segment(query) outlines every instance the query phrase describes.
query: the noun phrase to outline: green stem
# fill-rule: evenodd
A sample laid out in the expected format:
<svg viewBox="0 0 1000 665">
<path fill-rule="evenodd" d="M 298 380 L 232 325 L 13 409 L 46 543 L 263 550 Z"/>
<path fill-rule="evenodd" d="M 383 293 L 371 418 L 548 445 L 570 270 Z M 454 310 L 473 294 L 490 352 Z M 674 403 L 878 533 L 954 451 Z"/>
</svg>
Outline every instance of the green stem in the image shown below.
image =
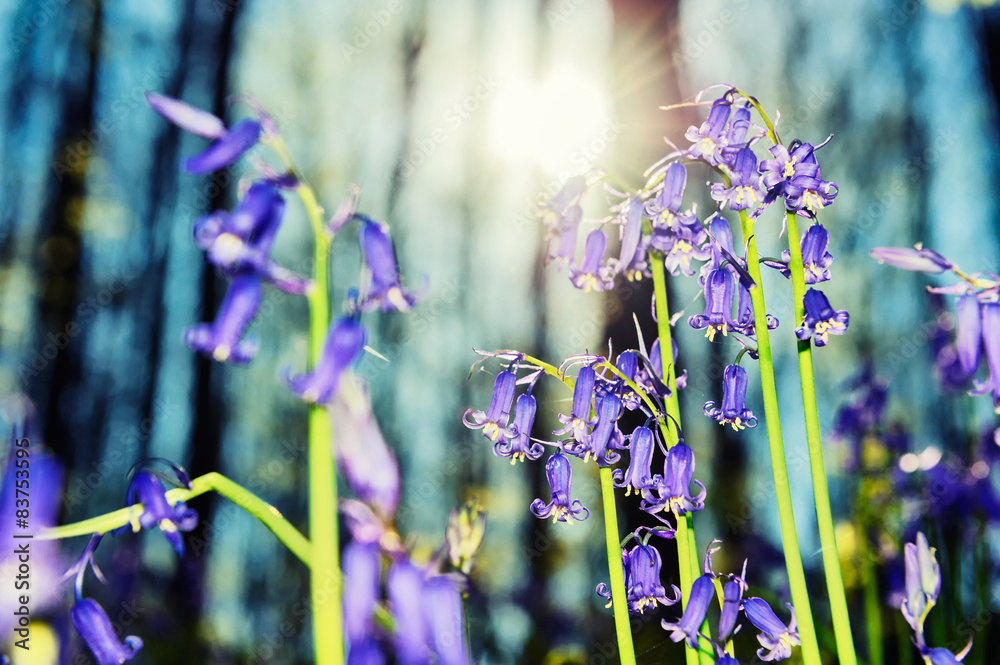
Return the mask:
<svg viewBox="0 0 1000 665">
<path fill-rule="evenodd" d="M 338 506 L 332 427 L 328 412 L 321 406 L 313 404 L 308 409 L 308 467 L 309 529 L 313 552 L 310 581 L 315 664 L 320 665 L 344 665 L 344 653 L 341 608 L 341 580 L 339 559 Z M 276 136 L 266 139 L 299 183 L 296 191 L 303 204 L 314 235 L 314 253 L 313 286 L 307 295 L 310 314 L 308 368 L 315 367 L 320 358 L 330 324 L 329 291 L 329 255 L 330 239 L 325 228 L 323 211 L 312 188 L 300 176 L 282 139 Z"/>
<path fill-rule="evenodd" d="M 172 505 L 214 490 L 257 519 L 265 526 L 297 557 L 308 566 L 311 560 L 311 543 L 272 506 L 245 488 L 219 473 L 211 472 L 191 480 L 191 488 L 173 488 L 166 493 L 167 500 Z M 129 507 L 74 523 L 44 530 L 36 536 L 41 540 L 54 540 L 94 534 L 102 534 L 127 525 L 137 519 L 144 510 L 142 503 Z"/>
<path fill-rule="evenodd" d="M 623 565 L 620 544 L 612 471 L 611 467 L 601 467 L 600 472 L 606 541 L 612 597 L 612 603 L 621 665 L 635 665 L 635 656 L 630 626 L 624 579 Z"/>
<path fill-rule="evenodd" d="M 816 393 L 811 340 L 797 341 L 800 379 L 804 408 L 807 440 L 819 535 L 822 551 L 822 558 L 838 654 L 841 665 L 856 665 L 857 661 L 852 634 L 836 539 L 824 462 Z M 804 318 L 805 277 L 796 212 L 787 212 L 786 220 L 790 257 L 789 270 L 791 275 L 795 313 L 794 325 L 798 325 Z M 869 642 L 873 643 L 873 637 L 869 634 Z"/>
<path fill-rule="evenodd" d="M 781 532 L 791 595 L 798 623 L 803 660 L 806 665 L 820 665 L 821 661 L 795 523 L 785 454 L 781 430 L 772 355 L 768 329 L 757 245 L 752 223 L 744 210 L 739 212 L 743 240 L 747 247 L 746 260 L 748 272 L 756 284 L 751 293 L 758 346 L 758 352 L 767 432 L 770 448 Z"/>
<path fill-rule="evenodd" d="M 678 427 L 681 421 L 676 378 L 676 370 L 673 360 L 673 348 L 669 306 L 663 255 L 658 253 L 650 253 L 650 260 L 654 289 L 655 305 L 657 316 L 662 375 L 669 393 L 665 403 L 667 414 L 673 418 Z M 693 583 L 700 573 L 695 535 L 692 523 L 692 515 L 690 513 L 678 518 L 675 538 L 677 545 L 679 570 L 682 596 L 682 608 L 686 606 Z M 711 665 L 713 659 L 686 646 L 685 651 L 687 665 L 695 665 L 700 662 L 704 665 Z M 667 448 L 677 444 L 677 434 L 669 435 L 670 429 L 667 425 L 665 435 Z M 710 634 L 707 622 L 702 626 L 702 631 L 706 636 Z"/>
</svg>

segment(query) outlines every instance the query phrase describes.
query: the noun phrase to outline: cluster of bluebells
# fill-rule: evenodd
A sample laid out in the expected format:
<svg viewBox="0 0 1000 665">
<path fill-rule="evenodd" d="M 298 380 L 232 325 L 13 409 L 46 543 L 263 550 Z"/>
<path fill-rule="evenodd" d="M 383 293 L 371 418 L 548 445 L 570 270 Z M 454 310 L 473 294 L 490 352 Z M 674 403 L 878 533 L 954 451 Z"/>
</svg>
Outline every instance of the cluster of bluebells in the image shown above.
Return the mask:
<svg viewBox="0 0 1000 665">
<path fill-rule="evenodd" d="M 207 260 L 231 282 L 213 323 L 190 326 L 183 335 L 188 348 L 222 362 L 245 364 L 253 359 L 259 343 L 245 335 L 257 314 L 262 298 L 262 283 L 268 283 L 291 294 L 309 295 L 313 283 L 271 260 L 271 252 L 284 215 L 286 193 L 302 185 L 291 173 L 277 173 L 261 162 L 258 176 L 242 186 L 243 194 L 233 211 L 218 210 L 195 221 L 193 229 L 194 242 L 205 252 Z M 350 222 L 359 222 L 358 242 L 364 259 L 361 289 L 350 289 L 344 315 L 331 324 L 321 357 L 311 372 L 302 376 L 284 372 L 288 387 L 307 402 L 327 404 L 335 399 L 343 373 L 361 357 L 368 335 L 359 318 L 364 311 L 408 311 L 417 297 L 402 285 L 393 245 L 386 226 L 356 211 L 357 190 L 347 197 L 324 228 L 330 240 Z M 232 165 L 258 144 L 280 140 L 275 122 L 251 99 L 247 99 L 257 118 L 246 119 L 227 129 L 220 118 L 183 102 L 153 93 L 146 93 L 151 108 L 179 127 L 214 141 L 204 152 L 182 161 L 181 168 L 190 174 L 205 174 Z"/>
<path fill-rule="evenodd" d="M 633 194 L 608 190 L 620 198 L 608 217 L 589 221 L 583 217 L 582 197 L 602 178 L 571 177 L 542 210 L 542 221 L 548 231 L 546 259 L 568 269 L 572 285 L 586 291 L 611 289 L 618 274 L 631 281 L 650 276 L 654 262 L 662 262 L 666 273 L 697 278 L 704 298 L 704 312 L 687 317 L 689 325 L 704 332 L 710 342 L 737 333 L 736 339 L 754 358 L 756 329 L 751 292 L 757 286 L 749 274 L 745 252 L 736 250 L 727 213 L 735 212 L 754 220 L 780 199 L 786 212 L 814 220 L 800 239 L 805 282 L 804 315 L 793 330 L 800 340 L 811 340 L 818 348 L 827 344 L 831 335 L 844 335 L 849 325 L 849 312 L 835 309 L 817 285 L 830 279 L 829 231 L 814 218 L 836 199 L 837 184 L 824 180 L 815 154 L 819 146 L 799 141 L 771 146 L 765 159 L 758 160 L 754 147 L 768 133 L 751 122 L 751 101 L 730 88 L 711 104 L 705 123 L 690 127 L 684 137 L 691 143 L 684 149 L 677 147 L 650 170 L 647 185 Z M 723 376 L 723 403 L 707 402 L 704 411 L 708 417 L 738 429 L 755 426 L 756 420 L 744 403 L 747 373 L 737 364 L 729 366 Z M 711 184 L 711 195 L 718 207 L 706 219 L 700 219 L 695 205 L 684 207 L 689 165 L 701 163 L 724 181 Z M 791 279 L 791 254 L 786 249 L 779 259 L 766 259 L 762 263 Z M 597 225 L 587 233 L 580 258 L 576 247 L 582 225 Z M 609 234 L 620 242 L 618 256 L 608 254 Z M 777 318 L 765 315 L 769 330 L 778 326 Z"/>
<path fill-rule="evenodd" d="M 673 642 L 685 641 L 692 649 L 710 648 L 715 651 L 718 665 L 738 665 L 729 640 L 740 630 L 739 617 L 741 612 L 758 631 L 757 638 L 761 646 L 756 656 L 763 661 L 777 661 L 791 657 L 792 647 L 800 644 L 794 610 L 789 604 L 790 620 L 787 624 L 780 619 L 764 599 L 757 597 L 745 597 L 749 587 L 746 581 L 746 561 L 741 573 L 724 575 L 715 573 L 712 568 L 711 556 L 718 548 L 714 540 L 706 553 L 703 574 L 694 581 L 684 612 L 677 622 L 662 620 L 661 624 Z M 719 596 L 720 612 L 715 639 L 711 639 L 700 632 L 713 598 Z M 717 587 L 721 588 L 721 593 L 717 593 Z"/>
<path fill-rule="evenodd" d="M 462 420 L 469 429 L 479 429 L 493 444 L 494 453 L 515 462 L 542 458 L 547 445 L 551 450 L 544 467 L 551 491 L 549 500 L 537 499 L 530 506 L 531 513 L 539 518 L 563 522 L 585 520 L 590 511 L 571 496 L 572 472 L 569 457 L 576 457 L 588 464 L 592 459 L 599 467 L 609 467 L 622 460 L 622 452 L 629 451 L 628 468 L 614 470 L 614 485 L 642 496 L 642 509 L 669 525 L 665 514 L 681 515 L 703 509 L 706 488 L 693 479 L 695 465 L 693 452 L 682 440 L 667 450 L 651 424 L 655 417 L 643 400 L 661 399 L 667 395 L 662 373 L 659 347 L 656 341 L 650 350 L 627 350 L 619 354 L 613 366 L 603 357 L 590 355 L 569 357 L 559 370 L 561 378 L 573 388 L 572 405 L 568 414 L 559 414 L 560 428 L 552 432 L 553 441 L 531 437 L 537 406 L 532 391 L 544 371 L 518 352 L 504 351 L 484 355 L 505 360 L 510 364 L 497 375 L 490 404 L 486 411 L 469 409 Z M 618 426 L 624 412 L 637 410 L 649 416 L 647 422 L 626 435 Z M 664 454 L 663 474 L 654 473 L 654 458 L 657 448 Z M 527 390 L 514 400 L 517 384 L 527 384 Z M 576 377 L 568 377 L 567 372 L 578 365 Z M 692 482 L 699 488 L 696 494 L 691 493 Z"/>
<path fill-rule="evenodd" d="M 976 395 L 991 394 L 996 412 L 1000 415 L 1000 275 L 989 273 L 964 274 L 956 264 L 934 251 L 918 244 L 915 248 L 879 247 L 872 250 L 871 255 L 879 261 L 905 270 L 934 274 L 952 273 L 962 280 L 954 285 L 927 288 L 930 293 L 955 296 L 957 362 L 938 367 L 939 371 L 952 378 L 949 383 L 958 383 L 958 377 L 974 378 L 975 388 L 970 392 Z M 984 357 L 988 371 L 985 382 L 975 378 Z"/>
</svg>

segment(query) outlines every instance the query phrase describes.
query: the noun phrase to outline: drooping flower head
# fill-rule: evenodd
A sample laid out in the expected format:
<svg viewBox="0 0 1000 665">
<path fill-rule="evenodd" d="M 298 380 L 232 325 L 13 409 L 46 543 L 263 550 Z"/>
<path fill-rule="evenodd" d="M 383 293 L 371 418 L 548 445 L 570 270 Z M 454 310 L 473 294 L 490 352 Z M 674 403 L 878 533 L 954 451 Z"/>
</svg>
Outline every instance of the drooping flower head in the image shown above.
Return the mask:
<svg viewBox="0 0 1000 665">
<path fill-rule="evenodd" d="M 693 649 L 699 649 L 699 633 L 701 625 L 704 621 L 708 608 L 715 594 L 714 582 L 712 575 L 701 575 L 694 581 L 681 619 L 674 623 L 665 620 L 661 621 L 661 626 L 668 631 L 670 639 L 675 643 L 684 640 Z"/>
<path fill-rule="evenodd" d="M 547 504 L 541 499 L 535 499 L 530 507 L 532 514 L 541 519 L 545 519 L 552 515 L 554 521 L 568 522 L 568 517 L 578 521 L 584 521 L 589 515 L 589 510 L 583 506 L 580 501 L 571 499 L 571 479 L 572 473 L 569 459 L 561 453 L 554 453 L 548 460 L 546 464 L 546 474 L 551 490 L 551 500 Z"/>
<path fill-rule="evenodd" d="M 715 402 L 711 400 L 705 404 L 703 411 L 705 415 L 723 425 L 730 424 L 737 432 L 744 427 L 752 428 L 756 426 L 757 420 L 751 410 L 746 407 L 745 401 L 747 385 L 747 372 L 742 366 L 733 364 L 726 367 L 723 373 L 723 397 L 721 407 L 716 407 Z"/>
<path fill-rule="evenodd" d="M 623 568 L 626 587 L 626 595 L 629 613 L 634 614 L 643 614 L 647 610 L 654 610 L 660 604 L 667 606 L 676 604 L 680 599 L 680 591 L 676 586 L 672 586 L 673 592 L 672 596 L 667 596 L 666 591 L 660 580 L 662 561 L 658 550 L 650 545 L 637 544 L 630 552 L 622 549 Z M 597 593 L 610 601 L 611 593 L 606 584 L 602 583 L 597 588 Z"/>
<path fill-rule="evenodd" d="M 971 394 L 979 394 L 992 393 L 996 413 L 1000 414 L 1000 302 L 986 302 L 981 305 L 982 336 L 989 373 L 986 383 L 977 382 L 977 387 Z"/>
<path fill-rule="evenodd" d="M 836 184 L 822 179 L 821 172 L 815 154 L 815 148 L 810 147 L 802 157 L 802 165 L 792 167 L 794 174 L 784 185 L 784 193 L 787 210 L 796 212 L 801 215 L 813 216 L 821 210 L 832 203 L 838 193 L 838 188 Z M 815 166 L 815 173 L 811 171 Z"/>
<path fill-rule="evenodd" d="M 143 645 L 142 639 L 136 636 L 128 636 L 122 641 L 117 637 L 114 626 L 104 609 L 92 598 L 79 598 L 70 610 L 71 621 L 76 631 L 84 640 L 98 665 L 119 665 L 133 658 L 141 649 Z"/>
<path fill-rule="evenodd" d="M 514 418 L 509 430 L 511 434 L 510 438 L 500 437 L 494 446 L 494 453 L 500 457 L 510 458 L 512 465 L 519 461 L 529 460 L 533 461 L 538 459 L 544 451 L 542 444 L 531 439 L 531 433 L 537 408 L 536 398 L 529 393 L 518 396 L 514 409 Z"/>
<path fill-rule="evenodd" d="M 154 111 L 181 128 L 214 141 L 206 150 L 181 162 L 181 169 L 192 174 L 207 174 L 225 167 L 235 162 L 258 142 L 261 134 L 261 123 L 251 119 L 245 119 L 228 129 L 220 118 L 210 113 L 193 107 L 181 101 L 152 92 L 146 92 L 147 102 Z"/>
<path fill-rule="evenodd" d="M 833 260 L 833 256 L 827 250 L 829 242 L 829 233 L 820 223 L 812 224 L 801 239 L 801 251 L 804 270 L 805 284 L 813 284 L 823 282 L 831 278 L 829 267 Z M 791 273 L 788 267 L 791 257 L 789 250 L 784 250 L 781 256 L 782 263 L 773 263 L 765 261 L 768 266 L 775 267 L 787 278 L 791 278 Z"/>
<path fill-rule="evenodd" d="M 465 629 L 461 596 L 452 579 L 446 576 L 435 576 L 426 581 L 423 593 L 423 604 L 428 623 L 432 648 L 437 656 L 438 665 L 470 665 L 467 647 L 464 637 Z"/>
<path fill-rule="evenodd" d="M 675 445 L 666 452 L 663 475 L 652 490 L 643 492 L 644 498 L 640 505 L 641 509 L 655 515 L 662 511 L 671 511 L 677 518 L 687 513 L 703 509 L 706 490 L 703 484 L 693 479 L 695 467 L 695 457 L 691 448 L 682 442 Z M 691 495 L 690 488 L 692 481 L 699 489 L 698 495 Z"/>
<path fill-rule="evenodd" d="M 396 659 L 404 665 L 426 665 L 430 659 L 429 634 L 423 601 L 423 595 L 426 573 L 407 559 L 395 562 L 388 572 L 386 586 L 394 623 L 393 637 Z"/>
<path fill-rule="evenodd" d="M 804 296 L 803 302 L 805 310 L 804 319 L 801 326 L 795 330 L 796 336 L 801 340 L 812 338 L 817 347 L 826 346 L 830 334 L 843 335 L 849 326 L 849 314 L 846 310 L 834 311 L 826 297 L 820 290 L 809 288 Z"/>
<path fill-rule="evenodd" d="M 758 657 L 764 661 L 782 660 L 791 657 L 792 647 L 800 644 L 794 609 L 789 603 L 788 607 L 791 613 L 791 620 L 787 625 L 778 618 L 767 602 L 760 598 L 753 597 L 743 600 L 743 610 L 747 618 L 760 632 L 757 636 L 758 640 L 762 647 L 757 652 Z"/>
<path fill-rule="evenodd" d="M 966 375 L 974 375 L 978 368 L 983 344 L 982 339 L 982 318 L 979 302 L 975 295 L 966 294 L 958 297 L 956 304 L 956 316 L 957 320 L 956 329 L 958 355 L 962 368 Z"/>
<path fill-rule="evenodd" d="M 255 356 L 258 346 L 256 340 L 251 339 L 240 341 L 245 331 L 256 314 L 262 297 L 260 278 L 251 274 L 242 274 L 233 279 L 212 324 L 198 324 L 188 327 L 184 333 L 184 342 L 191 349 L 211 357 L 218 362 L 230 362 L 236 364 L 246 364 Z"/>
<path fill-rule="evenodd" d="M 610 264 L 612 272 L 622 274 L 630 281 L 636 281 L 649 274 L 647 260 L 647 240 L 643 233 L 643 204 L 638 196 L 633 196 L 629 200 L 622 213 L 621 234 L 621 246 L 618 260 Z"/>
<path fill-rule="evenodd" d="M 416 295 L 406 290 L 402 285 L 394 248 L 386 226 L 361 215 L 354 216 L 363 220 L 359 234 L 359 241 L 368 271 L 367 285 L 363 288 L 360 304 L 363 311 L 378 309 L 384 312 L 393 311 L 407 312 L 416 301 Z"/>
<path fill-rule="evenodd" d="M 617 462 L 620 456 L 615 450 L 624 448 L 623 436 L 617 425 L 617 421 L 623 412 L 621 397 L 612 392 L 599 393 L 596 399 L 596 423 L 591 433 L 582 441 L 570 442 L 563 447 L 565 451 L 575 456 L 583 458 L 584 462 L 589 461 L 591 454 L 599 466 L 609 466 Z"/>
<path fill-rule="evenodd" d="M 171 505 L 166 496 L 166 489 L 161 479 L 162 473 L 150 469 L 148 461 L 141 464 L 129 487 L 127 494 L 127 506 L 133 506 L 140 503 L 143 507 L 143 512 L 132 520 L 132 530 L 138 532 L 141 528 L 150 529 L 157 525 L 165 537 L 179 556 L 184 557 L 184 544 L 180 532 L 191 531 L 197 525 L 198 517 L 195 511 L 187 507 L 182 500 Z M 188 486 L 187 477 L 178 468 L 172 466 L 181 485 Z"/>
<path fill-rule="evenodd" d="M 713 103 L 706 120 L 700 127 L 691 126 L 685 134 L 685 138 L 694 144 L 686 151 L 686 155 L 693 159 L 701 159 L 714 166 L 721 165 L 722 149 L 725 144 L 725 138 L 723 134 L 731 111 L 731 102 L 724 96 Z"/>
<path fill-rule="evenodd" d="M 748 104 L 740 104 L 733 112 L 730 118 L 724 138 L 724 143 L 720 162 L 732 168 L 739 150 L 749 146 L 747 137 L 751 124 L 751 115 Z"/>
<path fill-rule="evenodd" d="M 285 375 L 290 390 L 309 403 L 327 404 L 332 401 L 337 394 L 343 374 L 360 358 L 367 340 L 367 333 L 357 317 L 346 316 L 338 319 L 332 323 L 319 360 L 311 372 L 304 375 Z"/>
<path fill-rule="evenodd" d="M 469 429 L 482 429 L 484 435 L 492 441 L 505 444 L 511 438 L 512 432 L 508 427 L 511 407 L 516 386 L 516 377 L 514 371 L 506 370 L 498 374 L 495 381 L 490 406 L 486 412 L 468 409 L 463 416 L 463 422 Z M 529 404 L 525 403 L 521 417 L 525 419 L 523 424 L 527 424 L 528 410 Z M 530 434 L 530 425 L 527 426 Z"/>
<path fill-rule="evenodd" d="M 935 251 L 925 248 L 919 244 L 914 248 L 886 247 L 876 247 L 870 251 L 870 255 L 881 263 L 887 263 L 895 267 L 910 271 L 937 274 L 951 270 L 955 267 L 953 263 Z"/>
<path fill-rule="evenodd" d="M 579 372 L 574 387 L 574 393 L 571 411 L 569 415 L 559 414 L 558 418 L 565 426 L 553 432 L 556 437 L 571 433 L 572 439 L 580 443 L 586 444 L 589 442 L 590 430 L 597 422 L 590 417 L 592 400 L 596 379 L 596 373 L 592 366 L 583 366 Z"/>
<path fill-rule="evenodd" d="M 747 210 L 757 205 L 763 199 L 759 187 L 760 177 L 757 171 L 757 157 L 751 148 L 741 148 L 736 154 L 734 159 L 730 186 L 726 187 L 723 183 L 714 183 L 711 188 L 712 198 L 734 211 Z"/>
<path fill-rule="evenodd" d="M 596 229 L 587 236 L 583 258 L 579 265 L 573 267 L 570 271 L 570 280 L 575 287 L 586 292 L 594 290 L 599 291 L 605 291 L 613 288 L 613 273 L 611 269 L 603 265 L 604 256 L 607 248 L 607 238 L 603 230 Z"/>
<path fill-rule="evenodd" d="M 340 386 L 331 402 L 327 406 L 332 422 L 335 445 L 335 456 L 339 471 L 352 491 L 377 516 L 373 525 L 377 527 L 391 526 L 400 500 L 401 484 L 399 465 L 393 452 L 387 443 L 372 410 L 370 397 L 363 381 L 348 373 L 341 376 Z M 394 532 L 390 530 L 387 535 L 394 537 Z M 383 542 L 385 550 L 390 548 Z"/>
<path fill-rule="evenodd" d="M 737 323 L 732 318 L 732 309 L 734 301 L 735 291 L 734 277 L 731 272 L 725 269 L 718 269 L 710 272 L 704 286 L 705 308 L 703 314 L 690 316 L 688 320 L 691 327 L 700 330 L 706 330 L 706 336 L 710 341 L 714 341 L 715 336 L 719 331 L 725 337 L 730 329 L 737 327 Z"/>
<path fill-rule="evenodd" d="M 683 196 L 686 184 L 687 174 L 685 166 L 678 160 L 668 165 L 664 172 L 663 183 L 658 195 L 646 203 L 645 210 L 652 223 L 654 238 L 658 233 L 668 235 L 682 228 L 700 227 L 697 217 L 690 211 L 681 211 Z"/>
<path fill-rule="evenodd" d="M 584 213 L 580 206 L 574 205 L 567 209 L 557 220 L 557 225 L 548 237 L 548 248 L 546 256 L 546 264 L 554 260 L 560 269 L 574 260 L 578 238 L 578 230 Z"/>
<path fill-rule="evenodd" d="M 379 596 L 380 563 L 378 547 L 372 544 L 366 544 L 353 541 L 344 548 L 342 557 L 344 570 L 342 595 L 344 608 L 343 615 L 344 626 L 347 637 L 352 645 L 361 643 L 372 637 L 374 612 Z"/>
<path fill-rule="evenodd" d="M 655 488 L 660 478 L 659 474 L 653 477 L 651 470 L 654 453 L 656 446 L 653 432 L 649 427 L 641 426 L 636 428 L 629 437 L 629 465 L 625 473 L 620 469 L 615 469 L 613 473 L 613 481 L 616 487 L 626 487 L 626 497 L 634 490 L 638 493 Z"/>
</svg>

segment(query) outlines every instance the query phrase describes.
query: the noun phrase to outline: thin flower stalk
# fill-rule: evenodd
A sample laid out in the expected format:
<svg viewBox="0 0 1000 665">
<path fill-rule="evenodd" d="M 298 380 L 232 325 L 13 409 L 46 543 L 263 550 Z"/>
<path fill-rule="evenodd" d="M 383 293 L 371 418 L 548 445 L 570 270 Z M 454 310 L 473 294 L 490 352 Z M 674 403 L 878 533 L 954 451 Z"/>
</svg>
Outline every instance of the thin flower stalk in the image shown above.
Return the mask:
<svg viewBox="0 0 1000 665">
<path fill-rule="evenodd" d="M 800 379 L 804 408 L 807 442 L 824 571 L 838 653 L 842 665 L 856 665 L 857 661 L 854 645 L 836 539 L 824 460 L 816 394 L 811 341 L 807 339 L 797 341 Z M 803 320 L 805 313 L 804 298 L 806 289 L 804 268 L 797 225 L 797 213 L 788 211 L 786 219 L 790 257 L 789 269 L 791 274 L 796 322 Z"/>
<path fill-rule="evenodd" d="M 310 404 L 308 416 L 308 467 L 309 531 L 313 552 L 310 579 L 310 589 L 315 662 L 319 665 L 344 665 L 344 654 L 341 603 L 327 601 L 328 593 L 324 588 L 332 583 L 333 588 L 340 588 L 339 540 L 337 519 L 338 507 L 337 487 L 332 450 L 334 445 L 332 427 L 327 410 L 322 405 Z M 330 325 L 329 286 L 329 254 L 330 240 L 324 224 L 323 211 L 312 188 L 299 175 L 280 135 L 266 139 L 298 182 L 296 191 L 305 208 L 314 236 L 313 288 L 307 295 L 310 315 L 308 369 L 312 370 L 319 362 Z"/>
<path fill-rule="evenodd" d="M 675 539 L 677 544 L 679 571 L 682 595 L 682 609 L 685 607 L 694 581 L 700 575 L 695 534 L 691 524 L 692 512 L 677 518 Z M 666 284 L 665 268 L 662 255 L 652 253 L 651 262 L 660 349 L 673 349 L 668 296 Z M 676 379 L 676 370 L 670 353 L 661 353 L 661 369 L 669 394 L 665 401 L 666 412 L 679 428 L 680 412 Z M 685 650 L 687 665 L 694 665 L 699 662 L 703 665 L 711 665 L 712 659 L 710 654 L 700 653 L 686 645 Z M 676 429 L 672 429 L 661 419 L 660 424 L 668 449 L 677 443 Z M 704 634 L 709 634 L 707 622 L 703 627 Z"/>
<path fill-rule="evenodd" d="M 631 631 L 625 585 L 613 481 L 613 470 L 609 467 L 601 467 L 600 472 L 606 541 L 613 611 L 621 665 L 635 665 L 636 661 Z"/>
<path fill-rule="evenodd" d="M 192 479 L 189 488 L 174 488 L 167 491 L 165 495 L 168 502 L 173 505 L 212 491 L 223 496 L 261 522 L 297 557 L 307 565 L 311 565 L 312 551 L 311 543 L 271 505 L 250 491 L 220 473 L 212 472 Z M 55 540 L 95 534 L 105 534 L 125 526 L 142 514 L 143 505 L 138 504 L 74 523 L 46 529 L 35 535 L 40 540 Z"/>
<path fill-rule="evenodd" d="M 820 665 L 821 661 L 795 523 L 787 466 L 780 423 L 776 386 L 763 291 L 761 283 L 760 260 L 752 221 L 744 210 L 739 215 L 743 241 L 746 246 L 746 260 L 748 272 L 757 286 L 751 290 L 764 403 L 765 419 L 772 461 L 772 468 L 775 484 L 782 540 L 791 595 L 798 622 L 803 660 L 806 665 Z"/>
</svg>

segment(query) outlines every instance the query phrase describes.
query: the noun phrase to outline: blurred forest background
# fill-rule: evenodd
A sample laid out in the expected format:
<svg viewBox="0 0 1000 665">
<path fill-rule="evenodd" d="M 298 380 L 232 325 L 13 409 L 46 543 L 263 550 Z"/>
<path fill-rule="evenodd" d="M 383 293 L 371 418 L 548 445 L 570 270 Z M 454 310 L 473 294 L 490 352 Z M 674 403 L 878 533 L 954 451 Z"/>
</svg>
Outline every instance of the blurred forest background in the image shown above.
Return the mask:
<svg viewBox="0 0 1000 665">
<path fill-rule="evenodd" d="M 929 335 L 941 313 L 924 293 L 925 277 L 881 267 L 867 256 L 872 246 L 925 243 L 971 270 L 998 271 L 997 86 L 1000 81 L 1000 10 L 911 0 L 824 2 L 597 0 L 376 0 L 369 2 L 222 0 L 0 0 L 0 394 L 26 393 L 37 407 L 41 436 L 67 467 L 63 523 L 122 506 L 131 463 L 148 456 L 170 458 L 195 475 L 217 470 L 256 489 L 297 524 L 305 527 L 305 410 L 276 379 L 281 367 L 304 367 L 307 311 L 304 302 L 270 290 L 254 327 L 262 352 L 246 369 L 215 364 L 188 351 L 180 341 L 184 326 L 213 318 L 226 285 L 190 240 L 193 220 L 235 201 L 239 171 L 200 178 L 178 173 L 178 159 L 199 151 L 204 142 L 169 125 L 145 106 L 143 91 L 158 90 L 233 120 L 247 113 L 227 97 L 252 93 L 276 118 L 301 169 L 331 212 L 354 182 L 362 188 L 361 210 L 390 224 L 406 280 L 429 289 L 413 313 L 374 318 L 372 343 L 389 361 L 368 356 L 360 370 L 371 384 L 376 412 L 403 468 L 405 491 L 400 529 L 420 552 L 438 547 L 451 507 L 475 495 L 489 511 L 489 526 L 471 597 L 472 647 L 480 663 L 592 662 L 613 640 L 612 621 L 593 588 L 608 575 L 599 516 L 569 530 L 533 519 L 526 507 L 547 491 L 541 463 L 509 467 L 459 421 L 463 410 L 488 404 L 493 376 L 469 373 L 474 349 L 518 348 L 556 363 L 569 354 L 636 346 L 632 310 L 652 339 L 648 283 L 601 295 L 576 293 L 562 272 L 542 267 L 544 229 L 531 217 L 532 204 L 571 174 L 600 166 L 634 186 L 688 126 L 702 121 L 695 108 L 659 111 L 716 82 L 734 83 L 781 113 L 781 134 L 817 143 L 835 134 L 821 154 L 823 174 L 841 187 L 836 204 L 823 215 L 835 260 L 829 298 L 851 312 L 851 331 L 818 353 L 820 411 L 829 432 L 847 381 L 868 362 L 890 383 L 890 415 L 914 434 L 911 450 L 947 449 L 969 407 L 988 425 L 989 401 L 942 396 L 933 375 Z M 145 637 L 144 662 L 308 662 L 309 632 L 289 609 L 308 594 L 304 569 L 259 524 L 224 502 L 205 496 L 193 502 L 203 520 L 181 562 L 158 535 L 121 536 L 102 545 L 99 558 L 112 584 L 87 590 L 110 606 L 133 599 L 142 610 L 130 631 Z M 751 581 L 785 599 L 764 428 L 734 436 L 700 415 L 704 401 L 719 398 L 721 369 L 732 357 L 678 323 L 687 440 L 699 455 L 697 477 L 709 487 L 709 510 L 696 521 L 699 545 L 722 538 L 716 569 L 734 570 L 750 556 Z M 806 454 L 790 325 L 790 298 L 766 283 L 784 354 L 777 359 L 793 484 Z M 275 257 L 291 267 L 310 251 L 309 226 L 292 200 Z M 360 260 L 353 240 L 339 239 L 333 257 L 336 298 L 357 281 Z M 847 451 L 830 442 L 827 452 L 837 518 L 857 508 L 842 483 Z M 674 648 L 653 624 L 640 633 L 640 662 L 654 662 Z M 570 396 L 546 385 L 536 435 L 541 437 Z M 809 485 L 795 486 L 802 533 L 814 532 Z M 579 466 L 575 481 L 585 504 L 598 509 L 597 481 Z M 66 603 L 48 615 L 58 640 L 76 639 L 66 625 Z M 672 303 L 693 303 L 694 283 L 673 281 Z M 819 572 L 818 544 L 805 535 L 806 568 Z M 760 251 L 777 257 L 782 243 L 773 227 Z M 699 190 L 708 173 L 691 172 L 689 191 Z M 624 524 L 646 523 L 631 502 Z M 84 547 L 79 539 L 65 543 L 67 561 Z M 296 622 L 291 636 L 277 630 L 284 621 Z"/>
</svg>

